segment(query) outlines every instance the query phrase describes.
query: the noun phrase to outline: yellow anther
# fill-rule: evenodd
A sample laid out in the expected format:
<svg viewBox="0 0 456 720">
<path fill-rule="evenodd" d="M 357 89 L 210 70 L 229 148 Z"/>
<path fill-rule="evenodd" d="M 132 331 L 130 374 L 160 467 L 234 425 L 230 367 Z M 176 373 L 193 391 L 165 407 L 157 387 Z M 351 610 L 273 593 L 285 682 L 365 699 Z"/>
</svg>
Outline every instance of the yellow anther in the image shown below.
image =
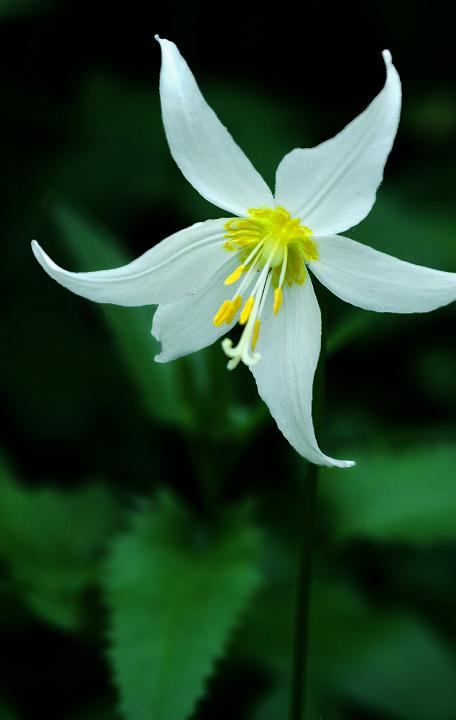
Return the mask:
<svg viewBox="0 0 456 720">
<path fill-rule="evenodd" d="M 254 352 L 257 343 L 259 334 L 261 321 L 258 319 L 256 319 L 254 325 L 252 340 L 252 349 Z"/>
<path fill-rule="evenodd" d="M 242 303 L 242 297 L 239 295 L 235 297 L 233 301 L 230 301 L 230 304 L 225 313 L 223 320 L 226 324 L 230 324 L 233 320 L 237 313 Z"/>
<path fill-rule="evenodd" d="M 227 323 L 225 324 L 230 324 L 235 314 L 233 301 L 228 301 L 227 300 L 228 304 L 224 313 L 222 322 Z"/>
<path fill-rule="evenodd" d="M 245 269 L 244 265 L 241 264 L 238 268 L 227 277 L 224 282 L 225 285 L 229 285 L 235 283 L 240 277 L 242 273 Z"/>
<path fill-rule="evenodd" d="M 239 310 L 240 307 L 242 303 L 242 297 L 241 295 L 237 295 L 234 299 L 234 303 L 236 307 L 236 311 Z"/>
<path fill-rule="evenodd" d="M 246 302 L 244 307 L 241 313 L 239 321 L 240 324 L 243 325 L 246 323 L 250 315 L 253 306 L 254 300 L 254 296 L 250 296 Z"/>
<path fill-rule="evenodd" d="M 225 322 L 229 324 L 229 323 L 233 322 L 234 319 L 238 312 L 238 311 L 242 304 L 242 299 L 241 295 L 236 295 L 236 296 L 232 302 L 232 307 L 228 317 L 226 317 Z"/>
<path fill-rule="evenodd" d="M 226 315 L 229 310 L 230 306 L 232 305 L 232 301 L 228 300 L 225 300 L 220 307 L 213 319 L 213 324 L 217 327 L 223 324 Z"/>
<path fill-rule="evenodd" d="M 282 304 L 283 298 L 283 294 L 281 288 L 276 288 L 274 292 L 274 300 L 273 311 L 275 315 L 277 315 L 279 311 Z"/>
</svg>

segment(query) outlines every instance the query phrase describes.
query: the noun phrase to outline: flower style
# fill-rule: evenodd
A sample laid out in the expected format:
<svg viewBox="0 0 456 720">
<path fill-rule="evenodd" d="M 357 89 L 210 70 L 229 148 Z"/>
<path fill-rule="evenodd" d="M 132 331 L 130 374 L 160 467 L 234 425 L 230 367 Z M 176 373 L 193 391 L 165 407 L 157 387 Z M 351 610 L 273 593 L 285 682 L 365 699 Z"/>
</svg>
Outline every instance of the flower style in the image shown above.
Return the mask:
<svg viewBox="0 0 456 720">
<path fill-rule="evenodd" d="M 228 337 L 221 342 L 231 370 L 241 361 L 251 368 L 259 392 L 286 438 L 302 456 L 317 464 L 347 468 L 355 463 L 330 458 L 319 449 L 312 422 L 312 385 L 321 345 L 321 316 L 308 271 L 340 298 L 359 307 L 380 312 L 425 312 L 447 304 L 456 298 L 456 274 L 427 268 L 404 262 L 338 234 L 359 223 L 371 209 L 398 126 L 401 100 L 400 80 L 388 50 L 383 51 L 387 79 L 381 92 L 362 113 L 333 138 L 311 149 L 294 149 L 278 165 L 274 195 L 204 99 L 190 70 L 174 43 L 158 37 L 162 52 L 160 91 L 164 127 L 172 156 L 187 179 L 204 198 L 228 212 L 228 217 L 201 222 L 173 234 L 124 267 L 89 273 L 71 273 L 57 266 L 35 242 L 31 243 L 37 260 L 51 277 L 73 292 L 95 301 L 130 306 L 158 304 L 151 331 L 163 346 L 156 360 L 163 362 L 194 352 L 214 342 L 238 322 L 244 328 L 236 347 Z"/>
</svg>

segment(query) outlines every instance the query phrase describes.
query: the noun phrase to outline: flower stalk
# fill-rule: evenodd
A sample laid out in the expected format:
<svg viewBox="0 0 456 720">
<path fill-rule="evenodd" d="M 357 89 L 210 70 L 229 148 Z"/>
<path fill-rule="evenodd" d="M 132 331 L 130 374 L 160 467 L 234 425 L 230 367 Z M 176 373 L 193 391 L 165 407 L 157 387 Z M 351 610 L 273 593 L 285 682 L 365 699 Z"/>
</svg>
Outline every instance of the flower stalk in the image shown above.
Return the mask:
<svg viewBox="0 0 456 720">
<path fill-rule="evenodd" d="M 304 496 L 304 507 L 300 556 L 296 590 L 296 613 L 295 622 L 291 697 L 290 720 L 305 720 L 308 685 L 308 662 L 309 658 L 310 604 L 312 581 L 313 554 L 315 519 L 318 473 L 318 465 L 309 464 L 309 470 L 305 481 Z"/>
<path fill-rule="evenodd" d="M 314 550 L 317 504 L 319 466 L 309 463 L 304 483 L 302 500 L 303 504 L 303 512 L 301 530 L 301 544 L 295 596 L 295 622 L 290 710 L 290 720 L 305 720 L 308 700 L 308 679 L 311 595 L 312 589 L 312 572 L 314 561 Z M 322 348 L 315 376 L 313 404 L 313 413 L 316 432 L 321 431 L 323 411 L 326 350 L 323 322 L 322 334 Z"/>
</svg>

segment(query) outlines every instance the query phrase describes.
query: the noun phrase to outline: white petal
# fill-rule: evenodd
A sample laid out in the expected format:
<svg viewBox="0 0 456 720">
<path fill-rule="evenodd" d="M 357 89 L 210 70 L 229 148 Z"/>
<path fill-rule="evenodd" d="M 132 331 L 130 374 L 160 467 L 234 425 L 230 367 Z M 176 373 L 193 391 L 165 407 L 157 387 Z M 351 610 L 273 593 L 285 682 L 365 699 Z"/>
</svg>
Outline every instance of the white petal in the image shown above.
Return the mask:
<svg viewBox="0 0 456 720">
<path fill-rule="evenodd" d="M 160 93 L 164 126 L 172 156 L 187 179 L 204 198 L 219 207 L 238 215 L 245 215 L 250 207 L 273 206 L 273 198 L 269 188 L 204 99 L 190 70 L 174 43 L 156 36 L 162 48 L 162 66 L 160 80 Z"/>
<path fill-rule="evenodd" d="M 384 167 L 395 137 L 399 120 L 401 101 L 401 87 L 398 73 L 392 64 L 390 52 L 385 50 L 383 54 L 387 74 L 384 88 L 366 109 L 337 135 L 331 139 L 311 149 L 296 149 L 286 155 L 278 167 L 276 181 L 276 204 L 284 206 L 291 214 L 298 217 L 317 235 L 335 234 L 358 224 L 370 211 L 375 201 L 376 191 L 382 180 Z"/>
<path fill-rule="evenodd" d="M 231 286 L 226 288 L 224 281 L 239 263 L 239 258 L 231 257 L 210 279 L 197 295 L 177 303 L 159 305 L 153 320 L 152 333 L 162 344 L 161 353 L 154 358 L 159 362 L 166 362 L 186 355 L 206 347 L 228 332 L 235 322 L 217 327 L 213 325 L 213 318 L 224 300 L 229 299 L 233 291 Z"/>
<path fill-rule="evenodd" d="M 294 285 L 284 291 L 282 308 L 276 317 L 272 312 L 272 303 L 268 304 L 268 309 L 262 322 L 257 349 L 262 354 L 262 359 L 250 369 L 255 377 L 260 395 L 267 405 L 279 428 L 287 439 L 300 454 L 315 464 L 342 467 L 353 466 L 353 461 L 342 461 L 331 458 L 322 453 L 316 441 L 312 418 L 312 386 L 321 346 L 321 318 L 319 308 L 309 276 L 304 285 Z"/>
<path fill-rule="evenodd" d="M 195 224 L 168 237 L 127 265 L 113 269 L 90 272 L 70 272 L 59 267 L 42 249 L 36 241 L 32 241 L 32 248 L 36 258 L 47 273 L 60 284 L 77 294 L 97 302 L 110 303 L 127 306 L 136 306 L 176 301 L 197 291 L 227 258 L 228 253 L 223 247 L 226 218 Z"/>
<path fill-rule="evenodd" d="M 361 308 L 382 312 L 409 313 L 430 311 L 451 302 L 456 299 L 456 274 L 416 265 L 403 261 L 342 236 L 317 238 L 319 260 L 309 263 L 310 268 L 320 281 L 337 296 L 346 301 Z"/>
</svg>

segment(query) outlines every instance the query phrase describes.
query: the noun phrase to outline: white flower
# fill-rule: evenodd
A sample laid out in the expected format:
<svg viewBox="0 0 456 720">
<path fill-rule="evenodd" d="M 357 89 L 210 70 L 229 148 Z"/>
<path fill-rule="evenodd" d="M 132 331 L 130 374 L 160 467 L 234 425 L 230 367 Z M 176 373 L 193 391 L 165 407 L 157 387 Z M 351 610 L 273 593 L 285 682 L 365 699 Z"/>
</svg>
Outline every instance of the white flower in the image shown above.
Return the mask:
<svg viewBox="0 0 456 720">
<path fill-rule="evenodd" d="M 456 274 L 426 268 L 403 262 L 338 234 L 359 223 L 371 209 L 398 126 L 401 100 L 400 80 L 388 50 L 383 52 L 386 69 L 386 85 L 365 111 L 333 138 L 311 149 L 295 149 L 283 158 L 277 170 L 275 197 L 204 99 L 189 68 L 174 43 L 157 37 L 163 51 L 160 90 L 164 127 L 172 155 L 186 178 L 205 199 L 228 212 L 228 217 L 202 222 L 173 234 L 124 267 L 89 273 L 71 273 L 57 266 L 34 241 L 32 245 L 37 260 L 51 277 L 73 292 L 98 302 L 130 306 L 159 304 L 151 330 L 163 347 L 156 359 L 162 363 L 206 347 L 232 328 L 237 320 L 245 327 L 236 348 L 228 337 L 222 344 L 232 370 L 241 360 L 251 368 L 260 393 L 283 434 L 301 455 L 317 464 L 347 467 L 355 463 L 328 458 L 318 447 L 312 421 L 312 386 L 321 344 L 321 316 L 307 269 L 340 298 L 354 305 L 379 312 L 425 312 L 446 304 L 456 299 Z"/>
</svg>

